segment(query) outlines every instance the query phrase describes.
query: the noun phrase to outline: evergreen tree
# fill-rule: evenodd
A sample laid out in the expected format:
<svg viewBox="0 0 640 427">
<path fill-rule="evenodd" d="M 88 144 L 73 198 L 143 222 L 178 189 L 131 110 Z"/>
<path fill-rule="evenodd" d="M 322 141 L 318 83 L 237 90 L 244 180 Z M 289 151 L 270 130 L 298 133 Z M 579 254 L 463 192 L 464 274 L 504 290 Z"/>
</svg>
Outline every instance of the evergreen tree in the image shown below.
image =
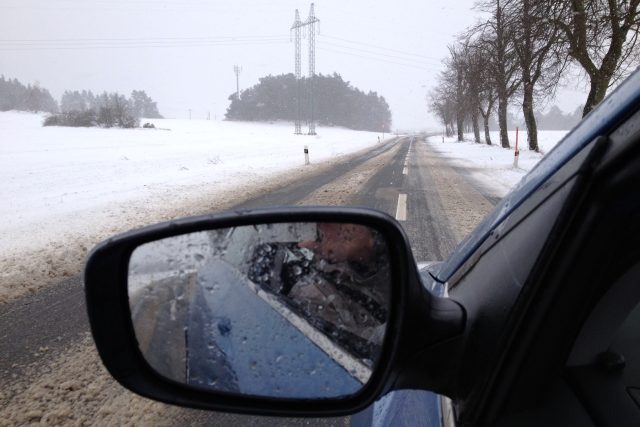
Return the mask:
<svg viewBox="0 0 640 427">
<path fill-rule="evenodd" d="M 143 90 L 137 91 L 138 90 L 133 90 L 130 97 L 130 102 L 133 113 L 136 117 L 141 118 L 162 118 L 159 112 L 157 107 L 157 103 L 152 100 Z"/>
<path fill-rule="evenodd" d="M 41 88 L 37 83 L 32 85 L 30 84 L 26 86 L 16 79 L 7 79 L 3 76 L 0 76 L 0 111 L 7 111 L 12 110 L 36 112 L 48 112 L 55 113 L 58 108 L 56 101 L 51 95 L 48 90 Z"/>
<path fill-rule="evenodd" d="M 226 113 L 226 120 L 265 121 L 285 120 L 290 121 L 295 120 L 298 108 L 298 93 L 301 93 L 300 106 L 303 121 L 310 116 L 311 109 L 310 100 L 310 89 L 313 82 L 313 109 L 314 119 L 321 125 L 346 127 L 351 129 L 389 132 L 391 125 L 391 113 L 386 100 L 375 92 L 366 93 L 352 86 L 335 72 L 333 75 L 316 75 L 312 83 L 308 77 L 297 81 L 292 73 L 275 76 L 270 75 L 260 79 L 258 84 L 243 91 L 238 99 L 235 93 L 229 96 L 230 104 Z"/>
</svg>

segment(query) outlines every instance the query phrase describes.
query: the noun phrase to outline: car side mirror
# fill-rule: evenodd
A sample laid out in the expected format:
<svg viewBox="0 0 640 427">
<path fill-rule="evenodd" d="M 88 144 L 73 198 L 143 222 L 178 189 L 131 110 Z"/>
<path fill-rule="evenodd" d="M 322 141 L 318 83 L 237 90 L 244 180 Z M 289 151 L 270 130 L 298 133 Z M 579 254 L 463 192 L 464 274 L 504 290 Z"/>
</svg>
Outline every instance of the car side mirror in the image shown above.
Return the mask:
<svg viewBox="0 0 640 427">
<path fill-rule="evenodd" d="M 97 246 L 89 256 L 84 276 L 90 325 L 100 355 L 109 372 L 124 386 L 144 396 L 174 404 L 209 409 L 260 414 L 334 416 L 358 411 L 389 390 L 407 385 L 407 365 L 420 350 L 460 333 L 463 314 L 457 303 L 430 295 L 421 284 L 405 235 L 395 220 L 381 213 L 360 209 L 330 208 L 289 208 L 190 218 L 156 225 L 117 236 Z M 421 328 L 413 333 L 403 328 Z"/>
</svg>

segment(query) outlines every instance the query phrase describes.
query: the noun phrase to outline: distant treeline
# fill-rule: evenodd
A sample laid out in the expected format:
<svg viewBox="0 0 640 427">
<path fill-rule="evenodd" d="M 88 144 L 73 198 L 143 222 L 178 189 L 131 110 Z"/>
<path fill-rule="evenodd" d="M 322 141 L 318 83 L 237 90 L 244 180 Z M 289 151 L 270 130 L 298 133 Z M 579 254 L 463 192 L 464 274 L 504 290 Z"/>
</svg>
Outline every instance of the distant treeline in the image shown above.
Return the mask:
<svg viewBox="0 0 640 427">
<path fill-rule="evenodd" d="M 121 94 L 104 92 L 96 96 L 90 91 L 65 91 L 60 100 L 60 104 L 54 99 L 48 90 L 42 88 L 37 84 L 24 85 L 16 79 L 7 79 L 0 75 L 0 111 L 7 111 L 11 110 L 52 113 L 45 120 L 44 125 L 77 126 L 126 127 L 138 127 L 140 118 L 162 118 L 154 101 L 143 91 L 133 90 L 129 98 Z"/>
<path fill-rule="evenodd" d="M 162 118 L 154 101 L 143 91 L 134 90 L 129 98 L 117 93 L 104 93 L 96 96 L 90 91 L 65 91 L 61 99 L 60 108 L 61 112 L 47 117 L 44 122 L 44 126 L 61 126 L 84 127 L 98 126 L 103 127 L 120 127 L 127 128 L 138 127 L 140 118 Z"/>
<path fill-rule="evenodd" d="M 316 75 L 312 82 L 308 77 L 298 81 L 293 74 L 262 77 L 258 84 L 241 92 L 239 100 L 234 92 L 229 98 L 231 103 L 226 112 L 226 120 L 259 121 L 295 120 L 299 108 L 303 122 L 308 121 L 312 107 L 314 120 L 321 125 L 344 127 L 357 130 L 382 131 L 389 132 L 391 125 L 391 113 L 386 100 L 375 92 L 366 93 L 352 86 L 336 73 L 332 75 Z M 310 98 L 310 86 L 313 82 L 313 105 Z M 298 93 L 301 93 L 299 106 L 298 104 Z"/>
<path fill-rule="evenodd" d="M 573 113 L 565 113 L 556 106 L 554 106 L 546 113 L 536 112 L 535 115 L 537 121 L 538 129 L 543 130 L 569 130 L 576 126 L 582 119 L 584 106 L 582 105 L 577 108 Z"/>
<path fill-rule="evenodd" d="M 0 111 L 7 111 L 12 110 L 36 112 L 47 112 L 54 113 L 59 109 L 56 101 L 51 95 L 47 89 L 40 88 L 38 84 L 30 85 L 24 85 L 16 79 L 7 79 L 3 76 L 0 76 Z"/>
<path fill-rule="evenodd" d="M 571 113 L 564 113 L 558 106 L 552 106 L 546 113 L 538 111 L 534 112 L 538 130 L 572 130 L 582 119 L 582 115 L 584 106 L 579 106 Z M 521 129 L 525 129 L 526 125 L 523 118 L 513 115 L 515 114 L 507 113 L 507 128 L 514 131 L 517 126 Z M 498 130 L 499 126 L 494 116 L 490 117 L 489 124 L 490 130 Z M 467 129 L 472 129 L 471 123 L 465 123 Z M 473 130 L 467 130 L 470 132 Z"/>
</svg>

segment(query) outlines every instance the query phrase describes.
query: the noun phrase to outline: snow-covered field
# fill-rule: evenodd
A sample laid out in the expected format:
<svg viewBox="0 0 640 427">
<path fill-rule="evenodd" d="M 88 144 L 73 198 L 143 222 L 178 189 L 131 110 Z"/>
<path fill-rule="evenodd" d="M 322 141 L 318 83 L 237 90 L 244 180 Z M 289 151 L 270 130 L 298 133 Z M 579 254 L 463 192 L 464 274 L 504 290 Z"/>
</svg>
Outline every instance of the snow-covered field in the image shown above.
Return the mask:
<svg viewBox="0 0 640 427">
<path fill-rule="evenodd" d="M 0 114 L 0 180 L 2 184 L 0 195 L 5 202 L 0 207 L 0 235 L 4 236 L 0 251 L 8 249 L 21 241 L 26 244 L 31 238 L 27 232 L 12 237 L 14 229 L 24 229 L 57 218 L 74 217 L 71 222 L 59 222 L 59 229 L 72 227 L 77 213 L 90 209 L 99 215 L 114 210 L 111 206 L 129 200 L 152 199 L 157 192 L 175 191 L 178 198 L 187 186 L 206 184 L 215 189 L 229 188 L 241 183 L 263 180 L 275 173 L 304 164 L 303 145 L 308 144 L 312 162 L 318 162 L 364 148 L 377 142 L 377 134 L 339 129 L 320 129 L 315 137 L 294 136 L 290 124 L 254 124 L 215 121 L 151 120 L 159 129 L 114 129 L 41 127 L 42 116 L 10 112 Z"/>
<path fill-rule="evenodd" d="M 473 134 L 464 135 L 468 141 L 458 143 L 455 137 L 447 138 L 442 143 L 442 136 L 436 136 L 429 138 L 430 145 L 439 153 L 451 160 L 453 164 L 459 166 L 467 171 L 497 197 L 502 197 L 530 170 L 566 135 L 569 131 L 538 131 L 540 154 L 527 149 L 527 131 L 519 131 L 518 140 L 519 151 L 518 168 L 514 168 L 515 131 L 509 131 L 511 149 L 502 148 L 499 144 L 499 137 L 498 132 L 491 132 L 492 146 L 472 142 Z"/>
<path fill-rule="evenodd" d="M 5 111 L 0 117 L 0 205 L 0 302 L 3 284 L 23 266 L 28 251 L 50 249 L 82 261 L 88 247 L 110 234 L 176 215 L 202 213 L 220 206 L 230 206 L 273 178 L 285 174 L 290 179 L 315 167 L 304 167 L 304 146 L 308 144 L 312 165 L 377 144 L 379 134 L 335 128 L 319 128 L 317 136 L 294 136 L 291 124 L 254 124 L 235 122 L 184 120 L 146 120 L 154 123 L 158 129 L 117 129 L 42 127 L 42 115 Z M 76 274 L 59 266 L 52 272 L 56 261 L 34 256 L 33 262 L 42 264 L 42 272 L 53 278 Z M 189 209 L 177 209 L 190 204 Z"/>
</svg>

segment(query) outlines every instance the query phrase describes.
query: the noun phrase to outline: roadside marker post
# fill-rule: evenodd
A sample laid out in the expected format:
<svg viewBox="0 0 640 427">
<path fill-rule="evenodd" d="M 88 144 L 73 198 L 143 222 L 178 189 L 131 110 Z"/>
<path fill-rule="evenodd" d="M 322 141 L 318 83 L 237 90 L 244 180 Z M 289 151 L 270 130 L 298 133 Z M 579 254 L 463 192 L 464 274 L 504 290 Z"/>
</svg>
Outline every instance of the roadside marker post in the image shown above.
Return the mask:
<svg viewBox="0 0 640 427">
<path fill-rule="evenodd" d="M 518 127 L 516 127 L 515 149 L 514 158 L 514 162 L 513 167 L 517 169 L 518 167 L 519 152 L 518 143 Z"/>
<path fill-rule="evenodd" d="M 304 147 L 305 163 L 305 165 L 309 165 L 310 164 L 309 157 L 309 152 L 308 147 L 306 144 Z"/>
</svg>

